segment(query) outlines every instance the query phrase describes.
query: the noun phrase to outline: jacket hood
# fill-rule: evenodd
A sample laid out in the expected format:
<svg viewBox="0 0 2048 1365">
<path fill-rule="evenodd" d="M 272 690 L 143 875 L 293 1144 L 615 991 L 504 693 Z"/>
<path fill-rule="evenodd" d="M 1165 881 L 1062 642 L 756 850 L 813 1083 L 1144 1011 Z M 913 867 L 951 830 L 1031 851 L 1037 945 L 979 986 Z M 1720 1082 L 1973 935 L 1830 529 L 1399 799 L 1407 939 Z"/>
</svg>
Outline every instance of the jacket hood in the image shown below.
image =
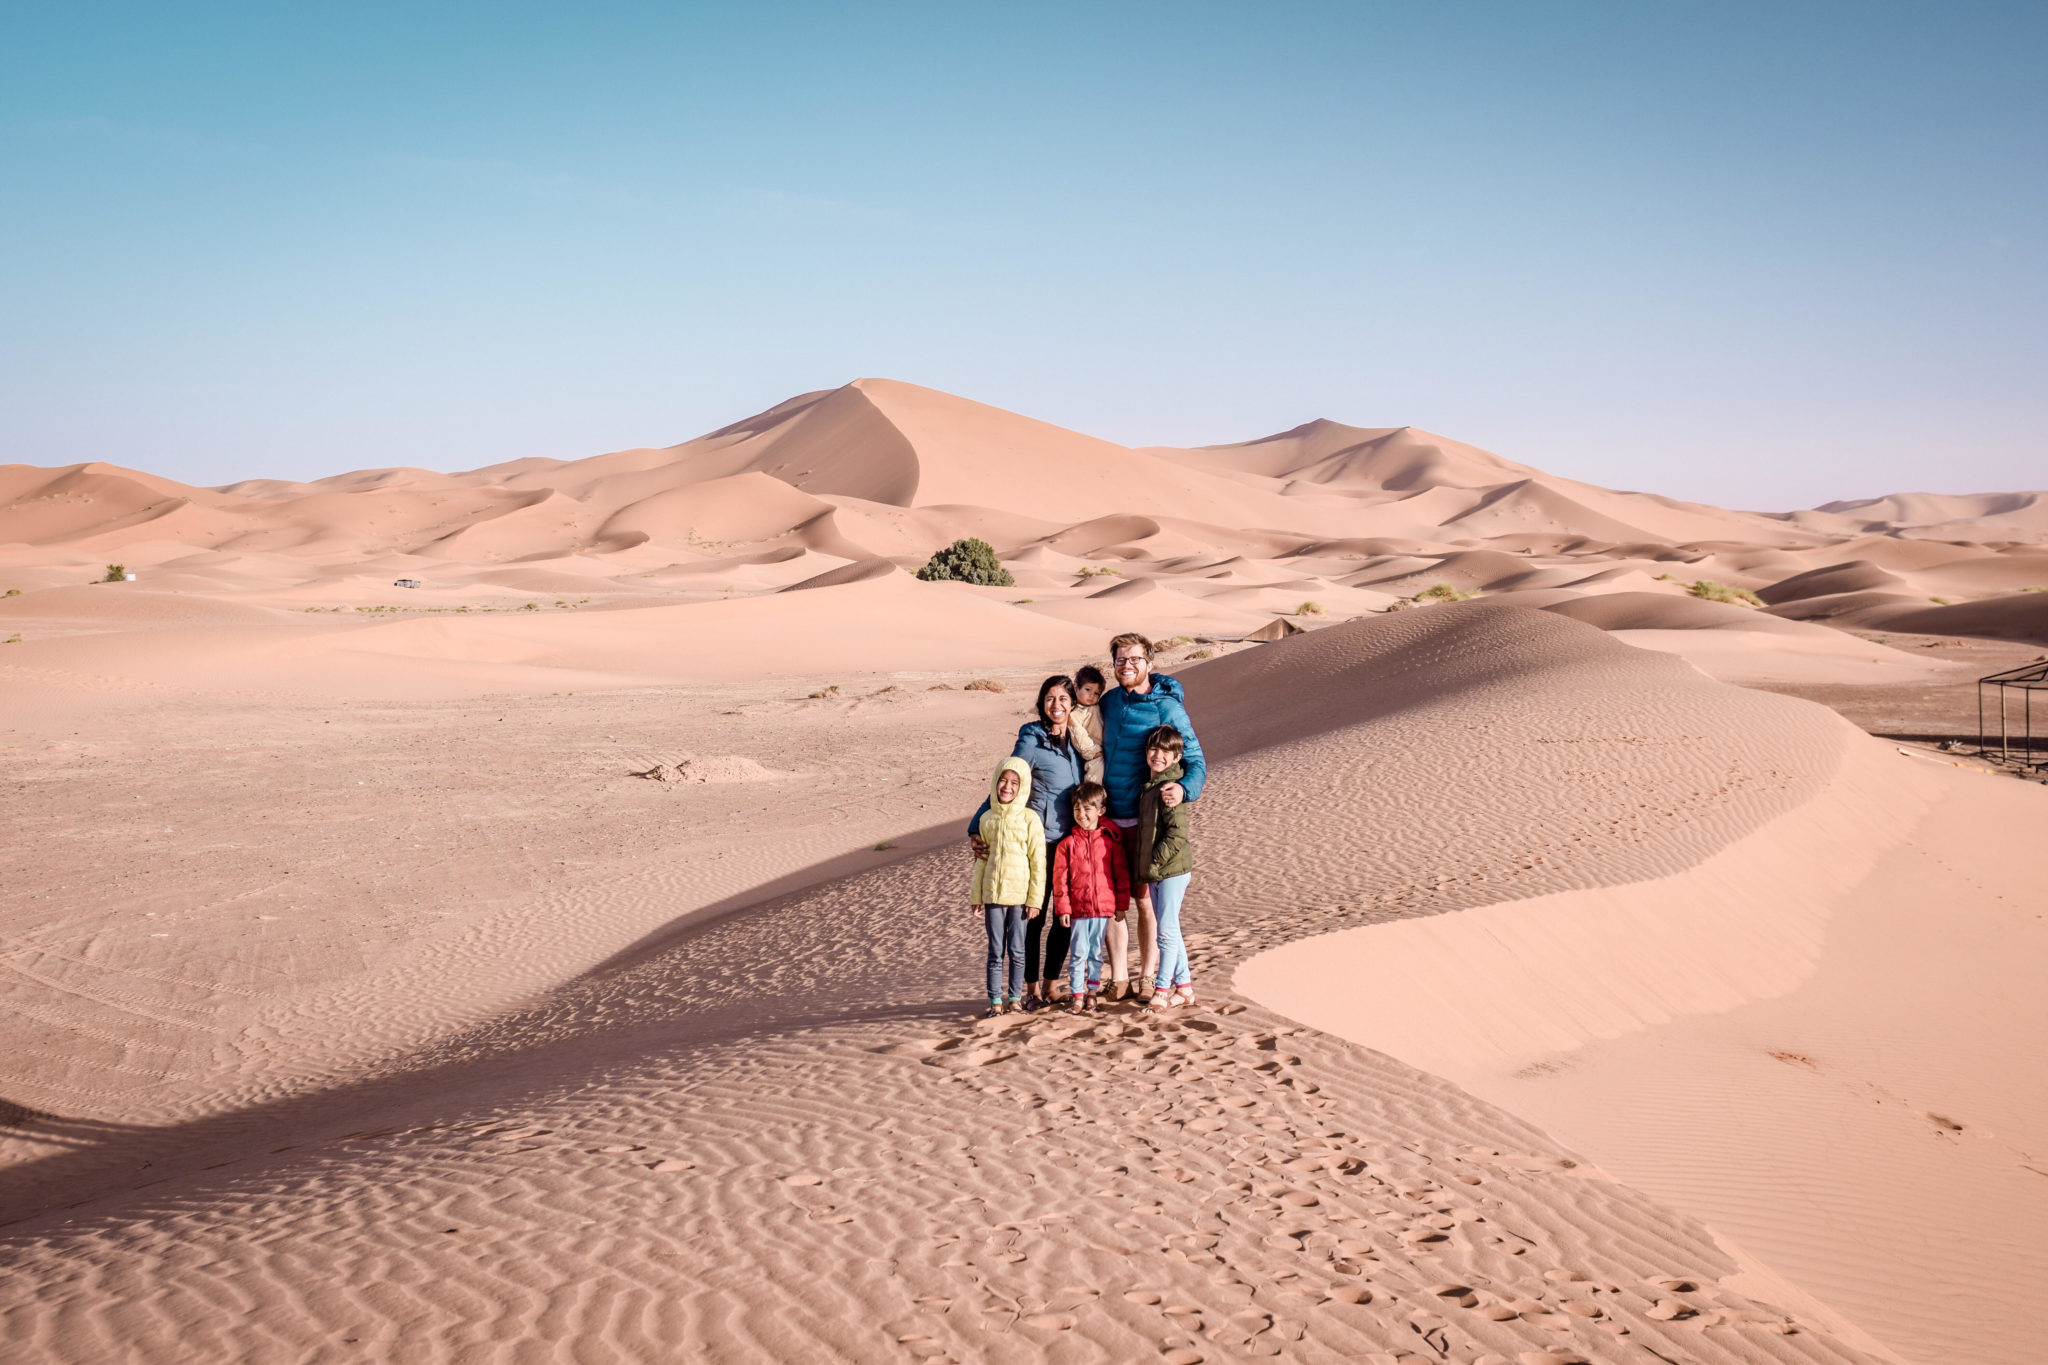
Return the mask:
<svg viewBox="0 0 2048 1365">
<path fill-rule="evenodd" d="M 1162 695 L 1184 702 L 1185 698 L 1184 690 L 1178 679 L 1170 675 L 1155 673 L 1150 675 L 1150 686 L 1145 696 Z"/>
<path fill-rule="evenodd" d="M 1028 810 L 1032 786 L 1032 775 L 1030 765 L 1021 758 L 1009 757 L 1000 762 L 991 777 L 990 796 L 990 807 L 991 811 Z M 1013 801 L 1006 806 L 996 797 L 996 785 L 1005 770 L 1017 774 L 1020 783 L 1019 790 Z"/>
</svg>

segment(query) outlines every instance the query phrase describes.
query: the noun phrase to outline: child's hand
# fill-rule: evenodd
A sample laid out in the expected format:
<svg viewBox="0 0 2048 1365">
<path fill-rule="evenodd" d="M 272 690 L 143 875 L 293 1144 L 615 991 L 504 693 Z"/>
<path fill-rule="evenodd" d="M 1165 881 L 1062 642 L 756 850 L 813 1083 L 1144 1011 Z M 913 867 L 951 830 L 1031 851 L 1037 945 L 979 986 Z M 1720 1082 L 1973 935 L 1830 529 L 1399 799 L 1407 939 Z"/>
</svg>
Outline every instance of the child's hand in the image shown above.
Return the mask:
<svg viewBox="0 0 2048 1365">
<path fill-rule="evenodd" d="M 984 913 L 984 904 L 976 903 L 971 906 L 972 911 L 978 914 Z"/>
<path fill-rule="evenodd" d="M 1042 909 L 1037 907 L 1027 908 L 1027 920 L 1035 919 L 1042 913 Z"/>
<path fill-rule="evenodd" d="M 1072 916 L 1069 914 L 1062 914 L 1059 916 L 1062 927 L 1071 928 L 1072 924 Z"/>
<path fill-rule="evenodd" d="M 1114 918 L 1118 923 L 1125 922 L 1127 917 L 1125 910 L 1120 909 L 1114 912 Z"/>
</svg>

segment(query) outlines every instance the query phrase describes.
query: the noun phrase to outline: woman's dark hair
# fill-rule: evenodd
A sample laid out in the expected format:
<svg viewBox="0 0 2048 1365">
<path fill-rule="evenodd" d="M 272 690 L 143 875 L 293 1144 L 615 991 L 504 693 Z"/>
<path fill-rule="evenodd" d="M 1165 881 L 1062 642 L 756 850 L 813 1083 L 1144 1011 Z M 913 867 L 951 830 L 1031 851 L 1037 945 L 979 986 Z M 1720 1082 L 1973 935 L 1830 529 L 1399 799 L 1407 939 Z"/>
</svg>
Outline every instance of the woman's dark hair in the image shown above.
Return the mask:
<svg viewBox="0 0 2048 1365">
<path fill-rule="evenodd" d="M 1046 709 L 1046 698 L 1055 689 L 1064 690 L 1067 694 L 1070 704 L 1077 701 L 1075 685 L 1073 679 L 1066 675 L 1051 675 L 1042 682 L 1038 691 L 1036 706 L 1037 717 L 1041 723 L 1050 724 Z"/>
<path fill-rule="evenodd" d="M 1092 684 L 1101 691 L 1106 691 L 1108 686 L 1106 677 L 1100 669 L 1092 664 L 1085 664 L 1073 674 L 1077 693 L 1078 689 Z"/>
</svg>

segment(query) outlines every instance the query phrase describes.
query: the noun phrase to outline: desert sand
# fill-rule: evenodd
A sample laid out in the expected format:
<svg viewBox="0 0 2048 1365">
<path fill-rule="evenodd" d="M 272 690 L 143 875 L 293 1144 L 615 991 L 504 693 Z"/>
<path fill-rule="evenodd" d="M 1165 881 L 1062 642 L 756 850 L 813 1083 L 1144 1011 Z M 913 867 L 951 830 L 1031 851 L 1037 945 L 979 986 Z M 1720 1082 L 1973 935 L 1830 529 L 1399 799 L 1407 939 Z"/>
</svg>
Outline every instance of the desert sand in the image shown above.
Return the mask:
<svg viewBox="0 0 2048 1365">
<path fill-rule="evenodd" d="M 0 1309 L 10 1360 L 702 1360 L 2033 1361 L 2047 1162 L 2043 788 L 1939 745 L 1974 728 L 1969 680 L 2048 645 L 2048 494 L 1901 495 L 1770 514 L 1577 484 L 1424 431 L 1314 422 L 1266 439 L 1194 450 L 1127 448 L 909 384 L 870 379 L 800 397 L 683 445 L 446 473 L 400 468 L 200 489 L 115 465 L 0 469 L 0 754 L 9 794 L 0 989 L 13 1043 L 0 1074 Z M 1200 1004 L 1188 1010 L 978 1018 L 980 924 L 965 906 L 964 824 L 1044 674 L 1098 661 L 1126 628 L 1159 638 L 1211 756 L 1187 916 Z M 958 536 L 993 544 L 1014 586 L 918 582 L 911 571 Z"/>
</svg>

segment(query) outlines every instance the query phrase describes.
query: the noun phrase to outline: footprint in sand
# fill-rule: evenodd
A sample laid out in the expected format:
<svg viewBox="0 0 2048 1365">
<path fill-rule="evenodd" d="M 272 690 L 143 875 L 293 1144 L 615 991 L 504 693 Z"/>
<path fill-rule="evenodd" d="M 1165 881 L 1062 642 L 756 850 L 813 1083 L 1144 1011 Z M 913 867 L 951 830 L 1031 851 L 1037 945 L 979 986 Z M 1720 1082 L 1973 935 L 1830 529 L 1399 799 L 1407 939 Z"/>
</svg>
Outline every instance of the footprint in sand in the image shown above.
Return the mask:
<svg viewBox="0 0 2048 1365">
<path fill-rule="evenodd" d="M 614 1144 L 588 1150 L 597 1154 L 622 1154 L 642 1150 L 642 1146 L 625 1144 Z"/>
<path fill-rule="evenodd" d="M 799 1172 L 782 1177 L 782 1182 L 787 1185 L 799 1187 L 817 1186 L 823 1184 L 825 1179 L 822 1175 L 806 1172 Z"/>
<path fill-rule="evenodd" d="M 1190 1347 L 1175 1346 L 1163 1349 L 1161 1356 L 1166 1365 L 1201 1365 L 1205 1358 L 1201 1352 Z"/>
<path fill-rule="evenodd" d="M 1374 1301 L 1374 1294 L 1371 1289 L 1361 1286 L 1336 1286 L 1330 1290 L 1328 1296 L 1331 1301 L 1355 1305 L 1367 1305 Z"/>
<path fill-rule="evenodd" d="M 658 1173 L 670 1173 L 691 1170 L 695 1169 L 695 1163 L 686 1160 L 675 1158 L 668 1158 L 651 1163 L 648 1168 L 652 1171 Z"/>
<path fill-rule="evenodd" d="M 1161 1302 L 1163 1296 L 1156 1292 L 1141 1290 L 1124 1291 L 1123 1296 L 1126 1300 L 1136 1304 L 1145 1305 L 1155 1305 Z"/>
<path fill-rule="evenodd" d="M 1065 1331 L 1073 1329 L 1077 1324 L 1077 1319 L 1070 1314 L 1054 1313 L 1031 1314 L 1021 1319 L 1022 1325 L 1048 1331 Z"/>
</svg>

